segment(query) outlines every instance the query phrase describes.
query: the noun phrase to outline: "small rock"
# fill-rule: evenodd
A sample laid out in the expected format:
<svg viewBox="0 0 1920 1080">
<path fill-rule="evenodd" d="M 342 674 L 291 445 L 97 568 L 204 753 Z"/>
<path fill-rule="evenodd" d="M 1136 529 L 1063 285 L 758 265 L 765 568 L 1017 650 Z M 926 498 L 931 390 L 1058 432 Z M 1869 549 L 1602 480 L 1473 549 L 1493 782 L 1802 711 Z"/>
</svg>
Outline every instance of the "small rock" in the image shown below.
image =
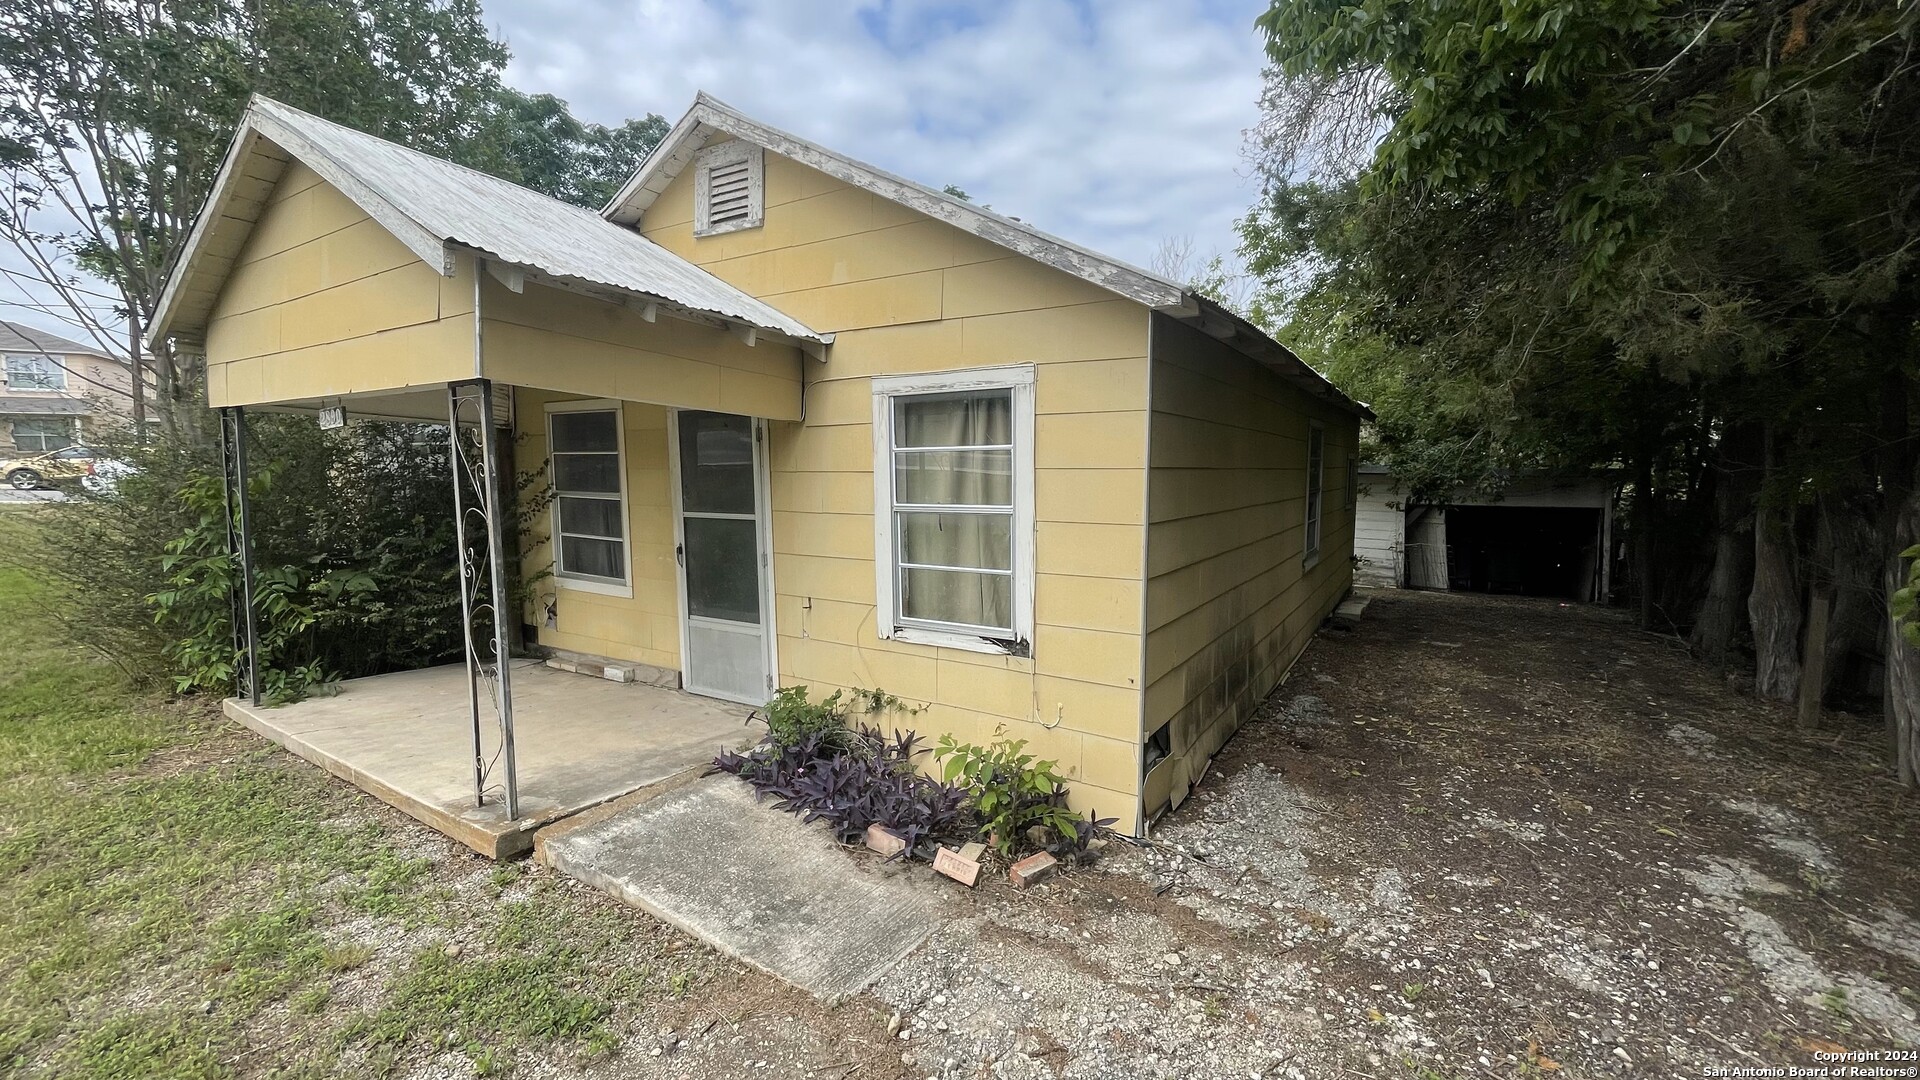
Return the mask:
<svg viewBox="0 0 1920 1080">
<path fill-rule="evenodd" d="M 1633 1060 L 1628 1053 L 1623 1047 L 1616 1046 L 1612 1051 L 1613 1055 L 1619 1058 L 1630 1065 L 1633 1064 Z"/>
<path fill-rule="evenodd" d="M 887 1024 L 887 1033 L 888 1037 L 894 1037 L 900 1033 L 903 1021 L 903 1017 L 899 1012 L 895 1012 L 890 1017 Z"/>
<path fill-rule="evenodd" d="M 458 959 L 464 951 L 462 946 L 457 943 L 449 943 L 444 949 L 444 955 L 449 959 Z"/>
</svg>

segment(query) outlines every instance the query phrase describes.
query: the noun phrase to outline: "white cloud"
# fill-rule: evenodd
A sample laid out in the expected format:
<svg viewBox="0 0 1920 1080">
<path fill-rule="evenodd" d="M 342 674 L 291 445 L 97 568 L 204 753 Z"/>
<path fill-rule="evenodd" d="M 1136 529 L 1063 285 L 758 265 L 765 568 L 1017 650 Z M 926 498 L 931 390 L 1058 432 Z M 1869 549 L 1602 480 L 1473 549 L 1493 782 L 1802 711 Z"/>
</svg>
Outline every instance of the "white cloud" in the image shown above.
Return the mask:
<svg viewBox="0 0 1920 1080">
<path fill-rule="evenodd" d="M 486 13 L 514 52 L 507 79 L 523 90 L 560 95 L 582 116 L 608 124 L 652 111 L 674 120 L 702 89 L 760 119 L 925 184 L 958 184 L 979 201 L 1097 250 L 1144 265 L 1162 236 L 1191 235 L 1201 253 L 1234 248 L 1232 224 L 1256 194 L 1240 163 L 1242 132 L 1256 121 L 1262 55 L 1252 22 L 1264 6 L 1256 2 L 1023 0 L 1017 3 L 930 4 L 888 0 L 833 5 L 774 0 L 588 0 L 493 0 Z"/>
</svg>

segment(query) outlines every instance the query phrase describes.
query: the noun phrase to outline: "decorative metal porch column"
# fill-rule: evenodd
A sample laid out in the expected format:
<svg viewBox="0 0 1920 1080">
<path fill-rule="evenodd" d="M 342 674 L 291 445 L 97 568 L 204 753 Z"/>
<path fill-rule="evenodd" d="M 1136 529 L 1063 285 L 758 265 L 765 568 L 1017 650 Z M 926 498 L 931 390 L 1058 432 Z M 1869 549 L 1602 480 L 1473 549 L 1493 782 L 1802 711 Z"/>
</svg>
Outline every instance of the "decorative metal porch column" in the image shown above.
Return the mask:
<svg viewBox="0 0 1920 1080">
<path fill-rule="evenodd" d="M 236 581 L 230 586 L 231 620 L 235 657 L 235 696 L 258 706 L 261 700 L 258 672 L 258 632 L 253 594 L 254 584 L 252 541 L 249 513 L 248 468 L 245 413 L 243 407 L 233 406 L 219 409 L 227 548 L 235 559 Z"/>
<path fill-rule="evenodd" d="M 494 765 L 502 766 L 507 819 L 519 818 L 509 657 L 509 614 L 503 513 L 497 469 L 498 440 L 491 379 L 475 379 L 449 383 L 450 457 L 454 488 L 464 653 L 468 672 L 476 805 L 484 807 Z M 483 745 L 483 699 L 498 722 L 499 746 L 490 758 Z"/>
</svg>

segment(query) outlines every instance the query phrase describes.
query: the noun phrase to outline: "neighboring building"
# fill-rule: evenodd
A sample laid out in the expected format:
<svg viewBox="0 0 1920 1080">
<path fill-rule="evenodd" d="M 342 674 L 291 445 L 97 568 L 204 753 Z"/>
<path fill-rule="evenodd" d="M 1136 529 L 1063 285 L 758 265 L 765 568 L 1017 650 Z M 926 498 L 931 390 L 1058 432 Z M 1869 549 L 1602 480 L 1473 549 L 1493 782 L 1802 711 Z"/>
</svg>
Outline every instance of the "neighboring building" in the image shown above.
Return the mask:
<svg viewBox="0 0 1920 1080">
<path fill-rule="evenodd" d="M 1614 481 L 1604 477 L 1528 477 L 1515 480 L 1497 499 L 1463 491 L 1452 494 L 1443 505 L 1409 504 L 1405 492 L 1385 467 L 1364 465 L 1359 469 L 1361 489 L 1358 501 L 1355 580 L 1361 586 L 1393 588 L 1405 587 L 1545 596 L 1605 603 L 1612 594 Z"/>
<path fill-rule="evenodd" d="M 107 425 L 131 423 L 132 398 L 129 365 L 96 349 L 19 323 L 0 322 L 0 452 L 25 455 L 81 443 Z"/>
<path fill-rule="evenodd" d="M 519 538 L 534 566 L 553 566 L 523 616 L 537 645 L 634 665 L 645 679 L 758 705 L 779 686 L 878 688 L 925 707 L 910 722 L 923 734 L 985 743 L 1001 733 L 1060 763 L 1077 806 L 1116 816 L 1126 832 L 1183 797 L 1211 756 L 1281 678 L 1350 586 L 1357 426 L 1368 413 L 1259 330 L 1187 288 L 771 128 L 703 95 L 601 216 L 258 98 L 164 295 L 155 330 L 206 352 L 210 404 L 447 421 L 450 385 L 483 376 L 504 392 L 495 412 L 513 431 L 516 468 L 547 460 L 556 496 L 550 520 Z"/>
</svg>

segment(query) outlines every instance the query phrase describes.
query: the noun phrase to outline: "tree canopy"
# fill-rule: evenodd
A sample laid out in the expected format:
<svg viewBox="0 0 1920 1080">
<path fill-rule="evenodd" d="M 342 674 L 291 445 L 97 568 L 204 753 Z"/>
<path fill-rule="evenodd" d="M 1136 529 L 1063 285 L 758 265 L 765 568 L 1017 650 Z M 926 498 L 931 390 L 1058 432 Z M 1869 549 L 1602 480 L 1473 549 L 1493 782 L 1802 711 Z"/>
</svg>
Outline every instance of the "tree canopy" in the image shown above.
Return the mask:
<svg viewBox="0 0 1920 1080">
<path fill-rule="evenodd" d="M 113 355 L 126 356 L 152 371 L 163 419 L 198 406 L 187 391 L 192 366 L 161 345 L 149 356 L 140 339 L 157 301 L 167 267 L 204 200 L 245 103 L 256 92 L 364 131 L 503 176 L 561 198 L 598 208 L 665 133 L 666 123 L 655 114 L 612 128 L 578 121 L 557 97 L 519 93 L 500 81 L 508 49 L 486 32 L 476 0 L 124 0 L 0 0 L 0 231 L 31 267 L 27 292 L 51 299 L 45 310 Z"/>
<path fill-rule="evenodd" d="M 1517 469 L 1617 469 L 1629 482 L 1638 549 L 1633 583 L 1649 621 L 1746 635 L 1763 693 L 1789 698 L 1797 690 L 1800 612 L 1827 597 L 1857 638 L 1885 630 L 1857 613 L 1881 602 L 1885 567 L 1915 529 L 1911 407 L 1916 385 L 1920 238 L 1920 5 L 1872 0 L 1508 1 L 1494 6 L 1467 0 L 1302 0 L 1276 4 L 1258 21 L 1270 48 L 1268 114 L 1255 147 L 1268 195 L 1243 224 L 1244 257 L 1266 285 L 1255 308 L 1380 415 L 1381 452 L 1422 496 L 1438 499 L 1460 485 L 1495 489 Z M 1700 610 L 1745 599 L 1744 631 Z M 1861 532 L 1872 535 L 1865 570 L 1844 555 Z M 1716 577 L 1717 563 L 1745 559 L 1752 565 Z M 1729 644 L 1695 637 L 1711 656 Z M 1920 711 L 1897 693 L 1889 704 Z"/>
</svg>

